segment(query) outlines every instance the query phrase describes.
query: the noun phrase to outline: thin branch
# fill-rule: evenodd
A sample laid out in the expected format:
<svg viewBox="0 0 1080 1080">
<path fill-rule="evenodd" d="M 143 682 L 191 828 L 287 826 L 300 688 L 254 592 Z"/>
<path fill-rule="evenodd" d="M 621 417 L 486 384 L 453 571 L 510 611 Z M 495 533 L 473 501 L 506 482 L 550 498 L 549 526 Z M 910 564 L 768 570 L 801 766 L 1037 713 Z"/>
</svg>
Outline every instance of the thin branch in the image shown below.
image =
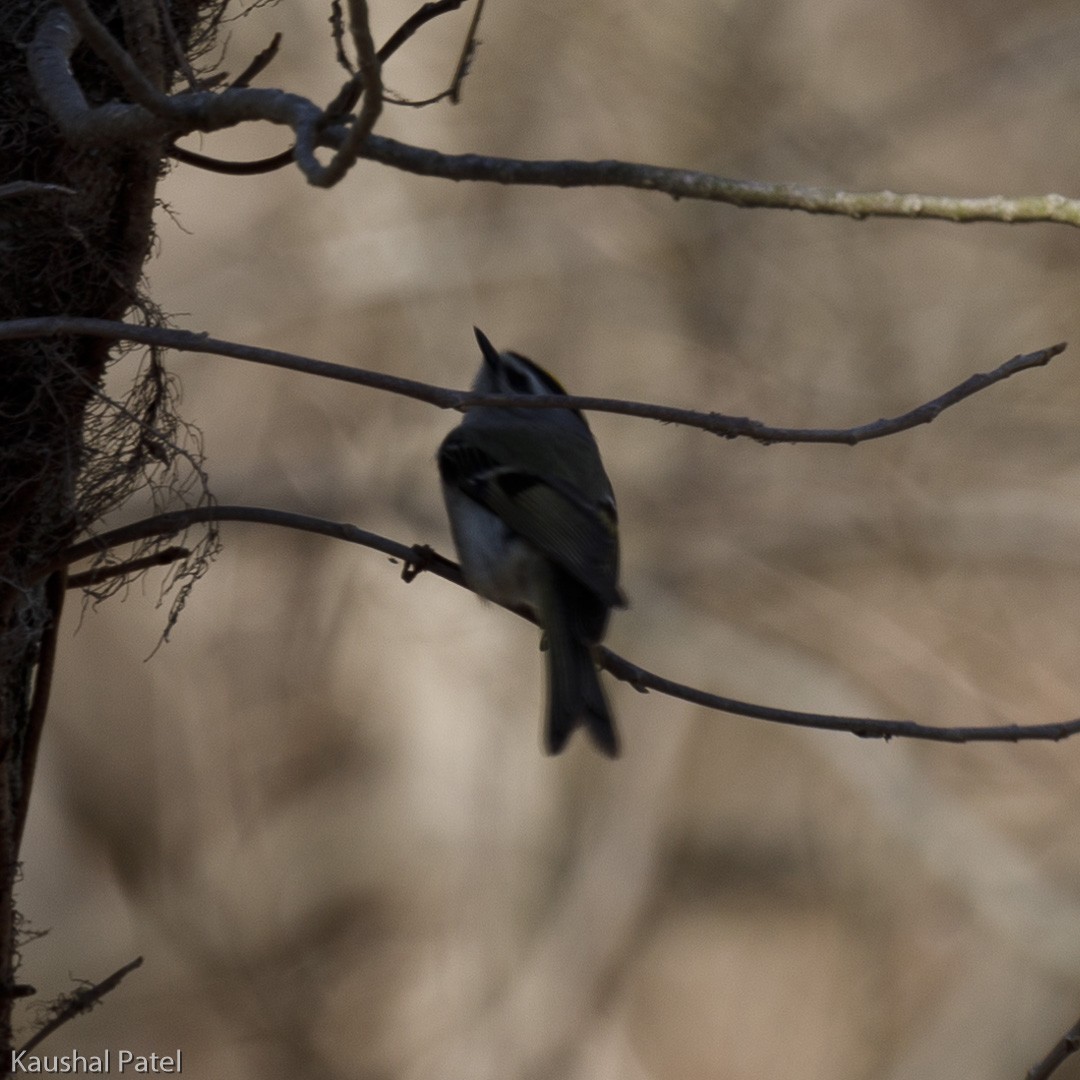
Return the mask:
<svg viewBox="0 0 1080 1080">
<path fill-rule="evenodd" d="M 372 129 L 381 109 L 382 82 L 381 77 L 381 64 L 370 27 L 370 18 L 367 0 L 348 0 L 351 32 L 358 59 L 359 73 L 364 83 L 365 101 L 353 130 L 349 132 L 342 150 L 346 149 L 351 142 L 356 141 L 357 150 Z M 362 134 L 357 141 L 356 129 L 362 129 Z"/>
<path fill-rule="evenodd" d="M 1073 1054 L 1080 1050 L 1080 1020 L 1078 1020 L 1061 1038 L 1043 1059 L 1026 1073 L 1026 1080 L 1046 1080 Z"/>
<path fill-rule="evenodd" d="M 944 220 L 956 223 L 983 221 L 1014 223 L 1042 221 L 1080 226 L 1080 200 L 1052 194 L 1015 197 L 995 196 L 964 198 L 919 194 L 900 194 L 889 191 L 857 192 L 813 186 L 733 179 L 698 171 L 621 161 L 527 160 L 472 154 L 451 155 L 374 135 L 367 142 L 363 156 L 420 175 L 457 180 L 486 181 L 509 185 L 536 185 L 566 188 L 611 186 L 662 192 L 674 197 L 719 202 L 743 208 L 774 208 L 850 217 L 859 220 L 871 217 Z"/>
<path fill-rule="evenodd" d="M 362 106 L 354 122 L 349 126 L 334 156 L 318 175 L 308 177 L 316 186 L 329 187 L 337 183 L 356 163 L 383 107 L 383 89 L 380 62 L 371 33 L 367 0 L 348 0 L 350 28 L 359 63 L 359 75 L 364 89 Z"/>
<path fill-rule="evenodd" d="M 386 100 L 390 104 L 415 108 L 423 108 L 447 99 L 457 105 L 460 101 L 461 86 L 470 69 L 477 46 L 476 33 L 485 0 L 478 0 L 466 34 L 465 40 L 449 86 L 443 91 L 424 99 L 409 99 L 390 94 L 386 94 Z M 461 0 L 457 0 L 454 6 L 460 6 Z M 430 7 L 436 5 L 424 5 Z"/>
<path fill-rule="evenodd" d="M 69 1020 L 91 1009 L 107 994 L 116 988 L 125 977 L 142 965 L 143 959 L 140 955 L 99 983 L 81 987 L 68 996 L 64 1003 L 42 1027 L 15 1052 L 13 1056 L 29 1052 L 37 1046 Z"/>
<path fill-rule="evenodd" d="M 435 2 L 427 3 L 406 20 L 377 51 L 376 56 L 381 66 L 423 25 L 442 14 L 459 8 L 465 0 L 435 0 Z M 359 101 L 365 85 L 362 73 L 356 73 L 348 80 L 324 111 L 329 126 L 337 123 L 350 113 Z M 384 91 L 384 101 L 395 104 L 405 103 Z M 437 99 L 445 96 L 450 91 L 445 91 Z"/>
<path fill-rule="evenodd" d="M 351 525 L 295 513 L 260 507 L 208 505 L 163 513 L 105 532 L 71 546 L 55 561 L 57 566 L 65 566 L 97 555 L 106 550 L 152 537 L 176 535 L 195 525 L 225 521 L 256 523 L 307 532 L 371 548 L 410 564 L 416 557 L 415 549 Z M 459 584 L 464 582 L 455 563 L 445 560 L 441 568 L 432 567 L 431 572 Z M 51 565 L 46 574 L 57 567 Z"/>
<path fill-rule="evenodd" d="M 459 104 L 461 97 L 461 88 L 468 74 L 478 45 L 477 34 L 485 0 L 477 0 L 475 9 L 448 93 L 449 98 L 453 104 Z"/>
<path fill-rule="evenodd" d="M 331 13 L 329 18 L 335 50 L 335 55 L 339 66 L 351 74 L 356 71 L 344 49 L 345 25 L 344 15 L 341 0 L 331 0 Z"/>
<path fill-rule="evenodd" d="M 54 673 L 60 623 L 66 587 L 66 567 L 51 573 L 45 587 L 45 597 L 49 618 L 40 642 L 32 697 L 20 754 L 20 783 L 13 827 L 13 849 L 18 857 L 25 828 L 41 736 L 45 723 Z"/>
<path fill-rule="evenodd" d="M 67 580 L 66 589 L 71 590 L 90 588 L 116 577 L 138 574 L 144 570 L 158 566 L 167 565 L 190 556 L 192 551 L 181 546 L 173 546 L 146 556 L 117 564 L 96 567 L 81 573 L 69 576 Z"/>
<path fill-rule="evenodd" d="M 426 23 L 446 13 L 459 9 L 466 0 L 430 0 L 405 20 L 378 51 L 379 60 L 383 64 L 396 52 Z"/>
<path fill-rule="evenodd" d="M 236 161 L 220 159 L 189 150 L 173 142 L 167 149 L 168 155 L 181 162 L 208 171 L 226 175 L 244 176 L 259 175 L 275 171 L 293 164 L 295 160 L 293 147 L 268 157 L 246 161 Z"/>
<path fill-rule="evenodd" d="M 803 712 L 746 702 L 707 692 L 672 681 L 631 663 L 602 645 L 597 651 L 600 665 L 614 676 L 642 692 L 653 691 L 716 711 L 802 728 L 849 732 L 861 738 L 889 740 L 899 738 L 955 743 L 988 742 L 1059 741 L 1080 733 L 1080 718 L 1057 722 L 1039 724 L 953 727 L 923 724 L 919 722 Z"/>
<path fill-rule="evenodd" d="M 247 161 L 235 161 L 211 157 L 182 147 L 173 142 L 168 149 L 169 155 L 182 163 L 220 174 L 242 176 L 260 175 L 279 170 L 293 164 L 294 156 L 292 148 L 264 158 Z M 378 61 L 383 64 L 425 24 L 440 15 L 459 8 L 466 0 L 433 0 L 424 5 L 403 23 L 377 52 Z M 334 100 L 327 107 L 324 114 L 330 123 L 337 122 L 350 112 L 358 102 L 363 88 L 362 77 L 356 76 L 347 82 Z M 270 62 L 280 42 L 281 35 L 277 34 L 269 47 L 255 57 L 248 69 L 231 84 L 235 86 L 246 86 L 250 80 Z M 444 91 L 439 97 L 423 103 L 401 102 L 384 94 L 384 99 L 394 104 L 427 104 L 446 96 L 450 91 Z"/>
<path fill-rule="evenodd" d="M 287 353 L 213 338 L 206 334 L 90 318 L 56 316 L 6 321 L 0 321 L 0 340 L 80 335 L 116 340 L 127 340 L 181 351 L 212 355 L 220 355 L 370 387 L 425 401 L 442 408 L 454 408 L 474 394 L 435 387 L 418 381 L 328 362 Z"/>
<path fill-rule="evenodd" d="M 428 98 L 418 99 L 413 99 L 402 97 L 391 91 L 384 92 L 384 99 L 387 104 L 418 109 L 427 107 L 438 103 L 449 98 L 452 89 L 448 88 Z"/>
<path fill-rule="evenodd" d="M 273 36 L 269 45 L 254 56 L 247 66 L 229 85 L 233 88 L 241 88 L 249 86 L 252 81 L 268 67 L 278 54 L 283 37 L 280 32 L 276 32 Z"/>
<path fill-rule="evenodd" d="M 606 648 L 598 647 L 594 652 L 599 665 L 643 693 L 651 690 L 713 710 L 796 727 L 849 732 L 861 738 L 905 738 L 952 743 L 986 742 L 1059 741 L 1080 733 L 1080 718 L 1045 724 L 953 727 L 923 724 L 911 721 L 812 713 L 760 705 L 717 695 L 664 678 L 634 664 Z M 409 582 L 425 571 L 467 589 L 459 565 L 424 546 L 411 547 L 348 524 L 269 508 L 219 505 L 187 509 L 161 514 L 118 528 L 71 546 L 54 563 L 40 569 L 39 576 L 116 546 L 137 542 L 152 536 L 174 535 L 201 523 L 233 521 L 264 524 L 311 533 L 372 548 L 404 563 L 403 578 Z"/>
<path fill-rule="evenodd" d="M 441 408 L 463 410 L 473 406 L 513 403 L 515 408 L 573 408 L 630 416 L 696 428 L 724 438 L 746 437 L 761 443 L 819 443 L 851 445 L 888 436 L 931 422 L 945 409 L 1022 371 L 1044 366 L 1067 347 L 1062 343 L 1014 357 L 988 372 L 975 374 L 934 399 L 900 415 L 847 428 L 790 428 L 771 426 L 749 418 L 652 404 L 595 397 L 547 395 L 508 398 L 448 389 L 413 380 L 254 346 L 211 338 L 206 334 L 90 318 L 54 316 L 0 322 L 0 340 L 80 335 L 137 342 L 182 351 L 223 356 L 375 388 L 419 400 Z"/>
</svg>

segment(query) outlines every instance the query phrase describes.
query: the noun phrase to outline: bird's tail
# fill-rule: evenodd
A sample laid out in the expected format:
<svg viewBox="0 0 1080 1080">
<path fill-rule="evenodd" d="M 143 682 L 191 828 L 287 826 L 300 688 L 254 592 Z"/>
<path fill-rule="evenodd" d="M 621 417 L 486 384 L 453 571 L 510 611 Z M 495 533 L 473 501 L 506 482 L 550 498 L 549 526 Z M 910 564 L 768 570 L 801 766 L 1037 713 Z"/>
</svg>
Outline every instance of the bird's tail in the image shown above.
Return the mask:
<svg viewBox="0 0 1080 1080">
<path fill-rule="evenodd" d="M 563 750 L 569 737 L 577 727 L 584 726 L 598 748 L 611 758 L 619 755 L 619 740 L 610 711 L 588 643 L 584 641 L 566 612 L 554 611 L 545 628 L 547 641 L 547 711 L 545 731 L 545 747 L 549 754 L 557 754 Z"/>
</svg>

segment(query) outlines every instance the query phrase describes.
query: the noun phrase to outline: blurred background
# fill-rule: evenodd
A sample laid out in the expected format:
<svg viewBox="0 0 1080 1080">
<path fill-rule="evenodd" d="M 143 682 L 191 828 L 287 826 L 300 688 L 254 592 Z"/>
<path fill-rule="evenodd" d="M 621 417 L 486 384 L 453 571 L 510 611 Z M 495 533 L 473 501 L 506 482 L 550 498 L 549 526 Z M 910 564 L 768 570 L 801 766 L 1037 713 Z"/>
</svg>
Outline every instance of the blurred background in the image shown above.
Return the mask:
<svg viewBox="0 0 1080 1080">
<path fill-rule="evenodd" d="M 404 586 L 397 566 L 370 550 L 257 526 L 224 525 L 224 550 L 194 592 L 167 646 L 157 577 L 82 615 L 72 598 L 30 821 L 20 902 L 30 930 L 21 976 L 46 997 L 145 955 L 146 965 L 45 1049 L 181 1051 L 188 1077 L 359 1077 L 381 1080 L 880 1078 L 1020 1077 L 1080 1014 L 1080 743 L 966 746 L 867 742 L 714 714 L 607 680 L 626 750 L 613 765 L 578 737 L 559 759 L 541 754 L 542 661 L 534 628 L 427 574 Z M 970 725 L 1056 721 L 1080 714 L 1080 379 L 1079 234 L 1067 227 L 849 220 L 685 202 L 640 192 L 511 188 L 419 178 L 363 163 L 332 192 L 312 190 L 295 169 L 244 180 L 176 166 L 164 183 L 150 293 L 180 327 L 462 388 L 479 362 L 470 327 L 545 364 L 576 392 L 724 411 L 782 425 L 843 426 L 901 412 L 1014 355 L 1068 339 L 1065 357 L 969 400 L 927 427 L 859 447 L 761 446 L 621 417 L 590 418 L 619 499 L 627 612 L 615 615 L 608 644 L 644 667 L 711 691 L 777 706 Z M 385 109 L 380 132 L 450 152 L 642 160 L 761 180 L 949 194 L 1077 193 L 1080 15 L 1066 0 L 1027 3 L 827 0 L 489 1 L 462 105 Z M 173 356 L 186 418 L 201 427 L 216 498 L 314 513 L 451 553 L 433 455 L 456 416 L 388 395 L 217 358 Z M 327 101 L 338 86 L 324 3 L 284 1 L 226 26 L 224 70 L 236 73 L 281 30 L 282 53 L 260 80 Z M 386 66 L 388 88 L 422 98 L 447 85 L 471 14 L 468 8 L 430 24 Z M 286 136 L 268 127 L 187 140 L 192 149 L 240 160 L 281 150 Z M 411 0 L 373 0 L 377 42 L 414 10 Z M 136 369 L 132 358 L 113 369 L 118 392 Z"/>
</svg>

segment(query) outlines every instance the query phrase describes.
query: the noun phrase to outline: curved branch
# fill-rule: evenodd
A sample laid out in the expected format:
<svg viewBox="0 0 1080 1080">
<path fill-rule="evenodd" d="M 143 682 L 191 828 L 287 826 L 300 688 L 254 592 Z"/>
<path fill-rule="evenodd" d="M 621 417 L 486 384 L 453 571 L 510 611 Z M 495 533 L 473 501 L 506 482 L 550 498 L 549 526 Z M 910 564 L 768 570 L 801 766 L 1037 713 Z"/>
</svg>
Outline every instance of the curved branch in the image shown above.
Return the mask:
<svg viewBox="0 0 1080 1080">
<path fill-rule="evenodd" d="M 231 88 L 241 88 L 246 87 L 271 64 L 278 54 L 283 38 L 282 32 L 276 32 L 271 39 L 269 45 L 255 55 L 249 63 L 230 83 Z"/>
<path fill-rule="evenodd" d="M 850 217 L 859 220 L 871 217 L 943 220 L 959 224 L 982 221 L 1011 223 L 1052 222 L 1080 226 L 1080 200 L 1053 194 L 1014 197 L 994 196 L 963 198 L 925 194 L 903 194 L 890 191 L 856 192 L 815 186 L 732 179 L 705 172 L 615 160 L 524 160 L 473 154 L 447 154 L 374 135 L 367 142 L 363 156 L 420 175 L 456 180 L 488 181 L 508 185 L 539 185 L 565 188 L 610 186 L 661 192 L 674 197 L 719 202 L 743 208 L 774 208 Z"/>
<path fill-rule="evenodd" d="M 272 172 L 291 165 L 295 160 L 293 147 L 267 157 L 245 161 L 239 161 L 216 158 L 179 146 L 174 140 L 167 149 L 168 155 L 178 161 L 208 171 L 225 175 L 242 176 L 260 175 Z"/>
<path fill-rule="evenodd" d="M 655 690 L 668 696 L 713 710 L 795 727 L 834 731 L 847 731 L 861 738 L 889 740 L 899 738 L 955 743 L 987 742 L 1060 741 L 1080 733 L 1080 718 L 1057 722 L 1039 724 L 954 727 L 924 724 L 920 722 L 813 713 L 749 703 L 700 690 L 670 680 L 638 667 L 601 645 L 598 651 L 601 666 L 617 678 L 629 683 L 641 692 Z"/>
<path fill-rule="evenodd" d="M 218 93 L 210 91 L 188 92 L 168 97 L 169 109 L 162 108 L 156 97 L 161 93 L 151 87 L 154 108 L 113 102 L 91 108 L 68 63 L 80 39 L 80 32 L 68 11 L 55 7 L 44 15 L 27 50 L 28 67 L 39 97 L 52 118 L 71 141 L 94 145 L 145 141 L 166 136 L 175 137 L 195 131 L 212 132 L 253 120 L 263 120 L 293 129 L 297 143 L 293 153 L 299 167 L 313 183 L 324 168 L 313 155 L 324 113 L 307 98 L 280 90 L 237 87 Z M 99 33 L 123 53 L 122 48 L 99 22 Z"/>
<path fill-rule="evenodd" d="M 485 0 L 477 0 L 476 4 L 454 74 L 447 94 L 452 104 L 460 103 L 462 86 L 468 74 L 479 43 L 477 36 L 480 21 L 483 11 Z"/>
<path fill-rule="evenodd" d="M 363 85 L 363 100 L 359 114 L 347 130 L 333 158 L 317 175 L 308 177 L 311 182 L 322 187 L 332 187 L 349 171 L 361 155 L 365 144 L 383 107 L 383 87 L 381 75 L 381 63 L 371 34 L 367 0 L 349 0 L 350 27 L 358 59 L 359 75 Z"/>
<path fill-rule="evenodd" d="M 664 678 L 630 662 L 605 647 L 598 647 L 595 654 L 599 665 L 643 693 L 651 690 L 713 710 L 797 727 L 849 732 L 861 738 L 905 738 L 954 743 L 987 742 L 1060 741 L 1080 732 L 1080 719 L 1044 724 L 953 727 L 923 724 L 910 721 L 811 713 L 759 705 L 717 695 Z M 196 524 L 231 521 L 266 524 L 320 535 L 372 548 L 404 563 L 403 577 L 407 582 L 425 570 L 468 590 L 457 564 L 423 546 L 408 546 L 349 524 L 289 512 L 252 506 L 205 506 L 161 514 L 107 532 L 69 547 L 57 561 L 39 570 L 39 577 L 113 547 L 157 536 L 175 535 Z"/>
<path fill-rule="evenodd" d="M 454 72 L 449 85 L 445 90 L 424 99 L 408 99 L 395 95 L 385 94 L 387 103 L 415 108 L 421 108 L 449 99 L 453 105 L 460 103 L 462 85 L 469 72 L 478 45 L 477 32 L 485 0 L 477 0 L 476 4 Z M 433 16 L 430 10 L 439 6 L 438 4 L 426 4 L 413 16 L 413 20 L 424 15 L 424 21 Z M 453 5 L 445 10 L 460 7 L 464 0 L 442 0 L 445 4 Z M 387 47 L 398 37 L 396 33 L 387 43 Z M 379 59 L 383 59 L 381 49 Z M 401 29 L 405 29 L 405 23 Z"/>
<path fill-rule="evenodd" d="M 946 409 L 979 392 L 1022 371 L 1044 366 L 1067 347 L 1062 343 L 1014 357 L 988 372 L 975 374 L 939 396 L 900 415 L 846 428 L 788 428 L 771 426 L 749 418 L 651 404 L 594 397 L 549 395 L 507 398 L 448 389 L 413 380 L 220 339 L 201 333 L 90 318 L 54 316 L 0 322 L 0 340 L 78 335 L 137 342 L 182 351 L 228 357 L 375 388 L 419 400 L 441 408 L 463 410 L 473 406 L 512 403 L 515 408 L 574 408 L 636 417 L 695 428 L 726 438 L 747 437 L 763 444 L 782 443 L 821 443 L 851 445 L 889 436 L 930 422 Z"/>
<path fill-rule="evenodd" d="M 292 148 L 264 158 L 247 161 L 238 161 L 215 158 L 177 145 L 174 140 L 168 148 L 168 155 L 181 162 L 209 171 L 227 175 L 245 176 L 258 175 L 276 171 L 293 163 L 294 157 Z M 379 64 L 383 64 L 424 25 L 436 17 L 459 8 L 466 0 L 433 0 L 426 3 L 403 23 L 376 53 Z M 282 35 L 277 34 L 269 47 L 257 56 L 245 71 L 233 82 L 233 86 L 246 86 L 254 75 L 263 70 L 276 53 Z M 358 101 L 362 80 L 353 79 L 325 112 L 336 117 L 340 111 L 350 111 Z"/>
<path fill-rule="evenodd" d="M 67 55 L 71 55 L 81 36 L 107 65 L 132 100 L 153 114 L 166 120 L 179 119 L 176 100 L 153 85 L 129 53 L 96 17 L 84 0 L 61 0 L 70 21 L 63 31 L 58 28 L 57 33 L 64 32 Z"/>
<path fill-rule="evenodd" d="M 195 525 L 224 521 L 259 523 L 311 533 L 371 548 L 410 564 L 418 557 L 415 549 L 346 523 L 335 522 L 307 515 L 254 506 L 208 505 L 163 513 L 103 533 L 71 546 L 44 573 L 94 556 L 105 550 L 157 536 L 173 536 Z M 434 573 L 458 584 L 464 584 L 455 564 L 445 559 L 443 569 L 430 568 Z"/>
<path fill-rule="evenodd" d="M 324 188 L 334 185 L 355 165 L 381 111 L 383 98 L 380 64 L 371 34 L 366 0 L 350 0 L 350 26 L 358 53 L 365 91 L 361 112 L 350 125 L 336 125 L 334 138 L 323 138 L 328 116 L 306 97 L 281 91 L 235 86 L 221 92 L 197 91 L 170 96 L 154 88 L 130 55 L 95 16 L 84 0 L 61 0 L 65 7 L 50 9 L 42 19 L 28 50 L 28 61 L 35 88 L 50 113 L 69 139 L 91 143 L 112 143 L 178 136 L 195 131 L 214 131 L 259 119 L 288 126 L 296 133 L 292 155 L 310 183 Z M 108 65 L 135 104 L 111 103 L 91 108 L 71 70 L 70 57 L 83 38 Z M 337 150 L 328 165 L 322 166 L 314 152 L 319 145 L 334 145 Z"/>
<path fill-rule="evenodd" d="M 378 53 L 371 62 L 364 0 L 355 0 L 354 34 L 368 59 L 364 85 L 370 89 L 359 117 L 350 125 L 333 123 L 334 118 L 305 97 L 279 90 L 232 87 L 220 92 L 190 92 L 168 97 L 147 84 L 141 73 L 124 75 L 130 94 L 147 105 L 112 103 L 90 108 L 67 63 L 80 32 L 65 9 L 53 9 L 46 13 L 28 50 L 29 65 L 40 99 L 70 139 L 93 143 L 113 143 L 220 130 L 255 119 L 291 127 L 297 137 L 293 156 L 310 183 L 326 187 L 338 174 L 337 166 L 329 174 L 313 153 L 318 146 L 350 150 L 341 163 L 356 156 L 421 175 L 457 180 L 563 187 L 619 187 L 662 192 L 671 196 L 718 202 L 745 208 L 776 208 L 855 218 L 882 217 L 970 222 L 1050 222 L 1080 226 L 1080 202 L 1055 193 L 1015 197 L 995 196 L 965 198 L 886 191 L 858 192 L 797 184 L 778 184 L 727 178 L 705 172 L 621 161 L 525 160 L 473 154 L 453 155 L 404 143 L 370 132 L 382 103 Z M 122 49 L 99 22 L 95 34 L 112 45 L 101 44 L 114 66 L 122 66 L 113 51 Z M 75 10 L 85 7 L 84 0 L 64 0 Z"/>
<path fill-rule="evenodd" d="M 383 63 L 407 42 L 423 25 L 443 14 L 459 9 L 466 0 L 429 0 L 403 22 L 378 51 L 378 59 Z"/>
</svg>

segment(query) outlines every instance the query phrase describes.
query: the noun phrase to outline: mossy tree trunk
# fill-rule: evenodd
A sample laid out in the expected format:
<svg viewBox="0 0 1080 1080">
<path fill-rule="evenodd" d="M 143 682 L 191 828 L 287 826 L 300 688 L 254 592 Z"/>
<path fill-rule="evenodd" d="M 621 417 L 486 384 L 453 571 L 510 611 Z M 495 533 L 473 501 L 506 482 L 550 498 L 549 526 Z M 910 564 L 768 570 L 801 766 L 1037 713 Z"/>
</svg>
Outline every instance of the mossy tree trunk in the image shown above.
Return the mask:
<svg viewBox="0 0 1080 1080">
<path fill-rule="evenodd" d="M 0 1061 L 10 1062 L 12 1000 L 16 995 L 16 920 L 13 888 L 19 862 L 19 846 L 47 686 L 52 629 L 58 618 L 64 576 L 41 571 L 107 507 L 118 484 L 103 458 L 110 446 L 87 436 L 87 419 L 105 370 L 109 344 L 87 338 L 4 343 L 0 360 L 0 745 L 4 757 L 0 776 Z M 139 146 L 69 145 L 42 109 L 27 68 L 26 48 L 49 4 L 36 0 L 3 0 L 0 15 L 0 319 L 65 314 L 116 319 L 147 304 L 140 294 L 142 267 L 150 249 L 156 187 L 163 170 L 165 147 L 159 139 Z M 185 54 L 204 49 L 220 14 L 220 0 L 92 0 L 91 6 L 157 87 L 171 87 Z M 110 74 L 88 48 L 78 48 L 71 65 L 91 105 L 124 98 Z"/>
</svg>

